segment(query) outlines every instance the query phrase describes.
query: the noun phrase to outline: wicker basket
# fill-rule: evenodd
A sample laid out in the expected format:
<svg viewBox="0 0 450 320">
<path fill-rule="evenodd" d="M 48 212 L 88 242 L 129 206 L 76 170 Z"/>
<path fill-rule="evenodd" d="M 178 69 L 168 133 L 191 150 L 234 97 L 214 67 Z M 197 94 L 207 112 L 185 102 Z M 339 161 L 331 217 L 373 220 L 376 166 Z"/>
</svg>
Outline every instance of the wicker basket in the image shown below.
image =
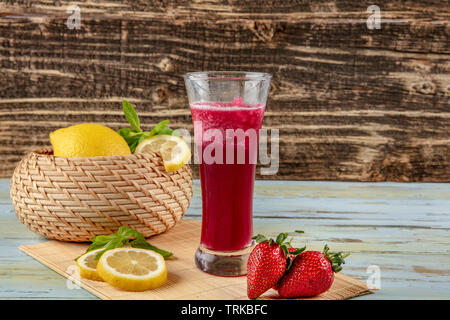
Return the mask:
<svg viewBox="0 0 450 320">
<path fill-rule="evenodd" d="M 122 156 L 79 158 L 66 158 L 54 157 L 51 149 L 43 149 L 32 152 L 23 158 L 15 170 L 11 182 L 11 196 L 17 217 L 31 230 L 47 238 L 78 242 L 87 241 L 97 235 L 113 233 L 123 224 L 143 233 L 146 237 L 164 232 L 174 226 L 184 215 L 189 205 L 192 194 L 192 174 L 188 165 L 175 172 L 167 173 L 158 154 L 145 154 Z"/>
</svg>

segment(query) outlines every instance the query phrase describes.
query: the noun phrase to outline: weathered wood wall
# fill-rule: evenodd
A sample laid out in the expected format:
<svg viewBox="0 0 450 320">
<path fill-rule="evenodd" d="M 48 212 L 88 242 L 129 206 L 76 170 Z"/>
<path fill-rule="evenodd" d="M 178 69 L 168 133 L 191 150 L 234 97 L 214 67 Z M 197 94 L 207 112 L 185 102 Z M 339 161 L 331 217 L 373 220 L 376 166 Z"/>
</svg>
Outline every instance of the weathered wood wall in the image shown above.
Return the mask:
<svg viewBox="0 0 450 320">
<path fill-rule="evenodd" d="M 267 0 L 242 2 L 235 0 L 184 1 L 180 0 L 158 1 L 131 0 L 77 1 L 81 11 L 81 29 L 70 29 L 66 26 L 68 1 L 0 1 L 0 176 L 9 176 L 21 155 L 38 146 L 48 145 L 48 131 L 80 122 L 101 122 L 117 128 L 125 124 L 119 103 L 123 97 L 135 103 L 147 127 L 168 117 L 175 127 L 192 128 L 182 76 L 187 71 L 212 70 L 249 70 L 270 72 L 274 75 L 264 126 L 280 129 L 280 170 L 278 175 L 266 178 L 380 181 L 450 181 L 450 26 L 450 9 L 447 1 L 378 1 L 382 20 L 381 29 L 368 30 L 366 23 L 368 2 L 354 0 L 304 1 Z"/>
</svg>

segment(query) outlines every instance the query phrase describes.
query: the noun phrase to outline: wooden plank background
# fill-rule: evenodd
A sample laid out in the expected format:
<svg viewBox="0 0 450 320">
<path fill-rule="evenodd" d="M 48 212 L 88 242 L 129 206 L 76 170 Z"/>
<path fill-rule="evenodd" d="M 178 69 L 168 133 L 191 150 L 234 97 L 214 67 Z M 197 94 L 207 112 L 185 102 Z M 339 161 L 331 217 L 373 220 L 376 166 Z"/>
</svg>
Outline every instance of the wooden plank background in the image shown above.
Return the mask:
<svg viewBox="0 0 450 320">
<path fill-rule="evenodd" d="M 185 72 L 205 70 L 253 70 L 273 73 L 273 79 L 264 127 L 280 129 L 280 169 L 278 175 L 259 178 L 312 180 L 407 181 L 450 181 L 450 40 L 450 7 L 441 1 L 376 1 L 381 10 L 381 29 L 369 30 L 366 25 L 368 3 L 354 0 L 304 1 L 261 0 L 257 1 L 179 0 L 157 1 L 120 0 L 76 1 L 81 9 L 81 30 L 66 27 L 68 1 L 50 0 L 0 1 L 0 176 L 9 176 L 21 156 L 31 149 L 48 144 L 48 131 L 80 122 L 100 122 L 117 129 L 124 125 L 120 102 L 123 97 L 136 104 L 146 128 L 168 117 L 175 127 L 192 128 L 182 76 Z"/>
</svg>

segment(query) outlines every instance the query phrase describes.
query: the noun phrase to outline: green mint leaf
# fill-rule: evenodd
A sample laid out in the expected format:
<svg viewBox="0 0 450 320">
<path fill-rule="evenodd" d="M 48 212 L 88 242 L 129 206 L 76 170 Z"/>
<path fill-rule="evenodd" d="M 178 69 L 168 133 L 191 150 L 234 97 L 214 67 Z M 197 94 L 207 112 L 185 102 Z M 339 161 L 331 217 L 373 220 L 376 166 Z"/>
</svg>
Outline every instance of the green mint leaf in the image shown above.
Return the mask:
<svg viewBox="0 0 450 320">
<path fill-rule="evenodd" d="M 122 226 L 118 229 L 117 234 L 118 236 L 128 239 L 132 237 L 136 239 L 139 238 L 144 238 L 143 234 L 137 231 L 126 226 Z"/>
<path fill-rule="evenodd" d="M 140 121 L 137 113 L 135 109 L 132 104 L 125 100 L 122 101 L 124 115 L 132 128 L 122 128 L 117 131 L 125 140 L 130 148 L 130 152 L 134 153 L 136 148 L 144 139 L 157 135 L 169 135 L 180 136 L 180 132 L 176 130 L 175 131 L 168 127 L 169 120 L 164 120 L 160 122 L 150 131 L 143 131 L 140 127 Z"/>
<path fill-rule="evenodd" d="M 169 120 L 164 120 L 160 122 L 150 131 L 150 136 L 152 136 L 160 134 L 160 131 L 164 129 L 167 125 L 168 123 L 169 125 Z"/>
<path fill-rule="evenodd" d="M 103 250 L 102 250 L 97 253 L 95 258 L 98 259 L 107 251 L 113 249 L 123 247 L 124 245 L 127 241 L 119 237 L 113 237 L 103 248 Z"/>
<path fill-rule="evenodd" d="M 141 134 L 138 140 L 138 144 L 142 142 L 143 140 L 147 138 L 145 134 Z"/>
<path fill-rule="evenodd" d="M 91 239 L 92 243 L 88 248 L 86 252 L 98 249 L 103 249 L 97 253 L 95 258 L 99 259 L 103 253 L 109 250 L 122 247 L 129 244 L 133 247 L 152 250 L 161 254 L 165 259 L 173 255 L 172 253 L 161 249 L 148 243 L 145 238 L 143 234 L 133 229 L 126 226 L 121 226 L 116 233 L 108 235 L 100 235 L 95 237 Z M 135 239 L 130 242 L 131 238 Z M 80 257 L 78 257 L 74 260 L 76 260 Z"/>
<path fill-rule="evenodd" d="M 146 241 L 144 237 L 140 238 L 138 238 L 130 242 L 130 245 L 135 248 L 139 248 L 143 249 L 152 250 L 160 254 L 166 259 L 173 255 L 173 253 L 163 250 L 157 247 L 152 245 Z"/>
<path fill-rule="evenodd" d="M 173 131 L 172 129 L 168 127 L 165 127 L 159 131 L 158 134 L 161 135 L 172 135 Z"/>
<path fill-rule="evenodd" d="M 135 129 L 127 128 L 122 128 L 117 131 L 125 140 L 129 146 L 132 153 L 133 151 L 134 153 L 135 148 L 140 141 L 141 141 L 144 134 L 144 132 L 138 132 L 137 133 Z"/>
<path fill-rule="evenodd" d="M 173 130 L 172 135 L 175 136 L 180 136 L 181 134 L 179 130 Z"/>
<path fill-rule="evenodd" d="M 97 236 L 91 239 L 90 241 L 94 243 L 94 242 L 97 243 L 105 242 L 105 243 L 109 241 L 111 239 L 111 235 L 101 235 Z"/>
<path fill-rule="evenodd" d="M 133 129 L 128 128 L 122 128 L 117 131 L 121 137 L 122 136 L 126 141 L 128 137 L 130 133 L 130 131 Z"/>
<path fill-rule="evenodd" d="M 145 138 L 144 133 L 145 132 L 140 132 L 138 133 L 132 133 L 125 139 L 127 142 L 130 148 L 130 151 L 133 153 L 138 144 Z"/>
<path fill-rule="evenodd" d="M 130 144 L 129 145 L 131 153 L 134 153 L 136 148 L 138 144 L 138 141 L 135 141 Z"/>
<path fill-rule="evenodd" d="M 89 252 L 93 250 L 104 248 L 106 244 L 110 241 L 111 238 L 108 236 L 98 236 L 94 238 L 91 241 L 93 241 L 93 243 L 90 244 L 85 253 Z M 76 262 L 83 254 L 74 259 Z M 98 239 L 94 242 L 94 239 L 96 239 L 96 238 Z"/>
<path fill-rule="evenodd" d="M 101 241 L 95 242 L 93 242 L 88 248 L 86 252 L 88 252 L 94 250 L 103 248 L 108 244 L 110 240 L 109 240 L 105 242 Z"/>
<path fill-rule="evenodd" d="M 150 132 L 148 131 L 144 131 L 146 132 L 142 132 L 141 135 L 143 139 L 147 139 L 147 138 L 151 137 Z"/>
<path fill-rule="evenodd" d="M 155 126 L 156 131 L 159 132 L 171 122 L 168 120 L 164 120 L 160 122 Z"/>
<path fill-rule="evenodd" d="M 140 121 L 136 111 L 134 107 L 128 101 L 124 100 L 122 102 L 124 115 L 129 123 L 136 131 L 140 132 L 142 131 L 140 127 Z"/>
<path fill-rule="evenodd" d="M 137 134 L 132 136 L 127 139 L 125 139 L 127 142 L 130 148 L 130 150 L 133 154 L 138 145 L 145 139 L 148 138 L 148 132 L 141 132 Z"/>
</svg>

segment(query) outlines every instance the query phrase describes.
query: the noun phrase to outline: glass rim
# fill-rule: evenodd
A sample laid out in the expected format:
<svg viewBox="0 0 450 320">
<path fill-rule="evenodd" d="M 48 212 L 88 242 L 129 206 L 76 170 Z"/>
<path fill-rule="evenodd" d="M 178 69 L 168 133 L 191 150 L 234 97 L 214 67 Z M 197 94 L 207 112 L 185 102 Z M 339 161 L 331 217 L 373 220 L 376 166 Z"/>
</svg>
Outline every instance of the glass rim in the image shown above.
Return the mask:
<svg viewBox="0 0 450 320">
<path fill-rule="evenodd" d="M 185 80 L 270 80 L 272 77 L 272 75 L 268 73 L 260 72 L 236 71 L 201 71 L 199 72 L 190 72 L 185 74 L 184 77 Z"/>
</svg>

